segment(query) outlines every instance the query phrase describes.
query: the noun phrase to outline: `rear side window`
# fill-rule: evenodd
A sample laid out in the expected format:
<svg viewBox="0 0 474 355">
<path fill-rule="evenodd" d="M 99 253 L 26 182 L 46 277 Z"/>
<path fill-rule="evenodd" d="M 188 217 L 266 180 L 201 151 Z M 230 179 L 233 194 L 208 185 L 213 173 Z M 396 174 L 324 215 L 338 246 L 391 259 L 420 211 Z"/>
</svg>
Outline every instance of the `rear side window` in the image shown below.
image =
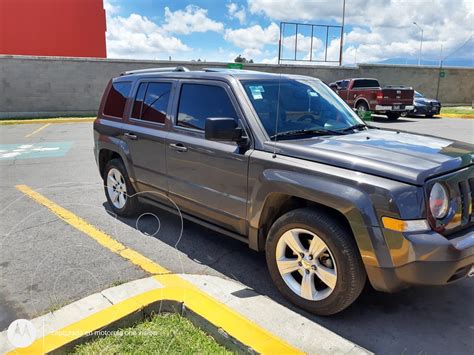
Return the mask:
<svg viewBox="0 0 474 355">
<path fill-rule="evenodd" d="M 177 125 L 184 127 L 204 130 L 206 118 L 215 117 L 231 117 L 237 120 L 237 114 L 226 91 L 222 87 L 202 84 L 183 84 L 181 90 L 181 94 L 179 102 Z"/>
<path fill-rule="evenodd" d="M 103 113 L 106 115 L 121 118 L 123 117 L 123 115 L 127 99 L 130 94 L 131 88 L 131 82 L 117 82 L 113 83 L 108 95 L 104 108 Z"/>
<path fill-rule="evenodd" d="M 134 103 L 132 113 L 132 117 L 146 121 L 164 124 L 166 119 L 166 113 L 167 113 L 171 87 L 171 83 L 165 83 L 152 82 L 148 83 L 140 83 Z"/>
<path fill-rule="evenodd" d="M 378 87 L 380 86 L 377 80 L 366 79 L 362 79 L 360 80 L 356 80 L 354 83 L 353 88 L 369 88 Z"/>
</svg>

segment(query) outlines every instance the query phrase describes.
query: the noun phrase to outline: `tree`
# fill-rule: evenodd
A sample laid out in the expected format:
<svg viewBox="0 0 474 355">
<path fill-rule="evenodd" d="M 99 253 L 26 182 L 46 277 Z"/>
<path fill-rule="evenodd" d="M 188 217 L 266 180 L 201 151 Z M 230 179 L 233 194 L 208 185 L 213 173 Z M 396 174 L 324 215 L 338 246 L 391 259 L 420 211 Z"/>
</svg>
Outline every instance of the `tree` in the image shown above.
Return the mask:
<svg viewBox="0 0 474 355">
<path fill-rule="evenodd" d="M 254 63 L 253 60 L 253 59 L 248 60 L 244 57 L 243 57 L 239 54 L 234 60 L 235 63 Z"/>
</svg>

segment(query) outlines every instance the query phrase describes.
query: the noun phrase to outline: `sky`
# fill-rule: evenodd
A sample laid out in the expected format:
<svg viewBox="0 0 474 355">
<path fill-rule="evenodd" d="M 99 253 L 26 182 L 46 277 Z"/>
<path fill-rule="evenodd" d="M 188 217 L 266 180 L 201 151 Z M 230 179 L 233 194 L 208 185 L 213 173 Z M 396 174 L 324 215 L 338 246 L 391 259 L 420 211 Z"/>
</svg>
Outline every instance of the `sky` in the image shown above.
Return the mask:
<svg viewBox="0 0 474 355">
<path fill-rule="evenodd" d="M 299 64 L 308 59 L 338 61 L 340 44 L 342 16 L 343 0 L 130 0 L 103 0 L 107 16 L 107 54 L 109 58 L 194 60 L 232 62 L 239 55 L 258 63 L 277 63 L 281 22 L 294 22 L 336 27 L 314 27 L 311 35 L 311 26 L 305 25 L 299 26 L 297 35 L 295 25 L 284 25 L 282 35 L 283 41 L 282 58 L 294 59 L 296 39 L 298 43 L 296 58 Z M 421 63 L 425 65 L 438 65 L 441 59 L 448 65 L 474 66 L 474 0 L 346 0 L 346 13 L 344 31 L 343 63 L 348 66 L 357 63 L 373 63 L 418 64 L 421 36 L 423 29 L 423 43 Z M 311 54 L 311 37 L 313 45 Z"/>
</svg>

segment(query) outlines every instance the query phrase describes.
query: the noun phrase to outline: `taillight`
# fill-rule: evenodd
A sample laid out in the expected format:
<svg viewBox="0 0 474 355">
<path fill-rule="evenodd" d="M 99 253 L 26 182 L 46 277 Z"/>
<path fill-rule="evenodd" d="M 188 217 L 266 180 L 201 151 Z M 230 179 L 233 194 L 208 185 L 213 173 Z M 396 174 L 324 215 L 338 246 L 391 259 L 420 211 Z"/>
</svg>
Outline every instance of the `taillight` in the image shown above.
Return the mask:
<svg viewBox="0 0 474 355">
<path fill-rule="evenodd" d="M 382 91 L 378 91 L 376 95 L 376 99 L 377 101 L 381 101 L 383 99 L 383 95 Z"/>
</svg>

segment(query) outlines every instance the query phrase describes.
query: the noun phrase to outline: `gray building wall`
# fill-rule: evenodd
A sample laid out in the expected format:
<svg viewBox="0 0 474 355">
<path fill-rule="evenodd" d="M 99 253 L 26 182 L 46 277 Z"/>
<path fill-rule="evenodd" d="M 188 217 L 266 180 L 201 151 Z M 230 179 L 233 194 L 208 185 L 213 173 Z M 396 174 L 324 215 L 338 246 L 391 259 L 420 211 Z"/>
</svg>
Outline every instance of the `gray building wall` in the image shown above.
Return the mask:
<svg viewBox="0 0 474 355">
<path fill-rule="evenodd" d="M 183 65 L 194 71 L 206 67 L 225 67 L 227 63 L 126 60 L 81 58 L 15 56 L 0 55 L 0 118 L 9 117 L 36 117 L 62 115 L 95 115 L 104 89 L 109 79 L 127 70 L 146 68 Z M 245 69 L 296 74 L 317 77 L 328 83 L 340 79 L 355 77 L 368 77 L 377 78 L 383 84 L 401 84 L 410 86 L 430 97 L 435 97 L 440 69 L 431 67 L 362 64 L 357 67 L 342 67 L 287 65 L 245 64 Z M 472 104 L 473 98 L 474 68 L 444 68 L 446 76 L 440 80 L 439 97 L 443 104 Z"/>
</svg>

